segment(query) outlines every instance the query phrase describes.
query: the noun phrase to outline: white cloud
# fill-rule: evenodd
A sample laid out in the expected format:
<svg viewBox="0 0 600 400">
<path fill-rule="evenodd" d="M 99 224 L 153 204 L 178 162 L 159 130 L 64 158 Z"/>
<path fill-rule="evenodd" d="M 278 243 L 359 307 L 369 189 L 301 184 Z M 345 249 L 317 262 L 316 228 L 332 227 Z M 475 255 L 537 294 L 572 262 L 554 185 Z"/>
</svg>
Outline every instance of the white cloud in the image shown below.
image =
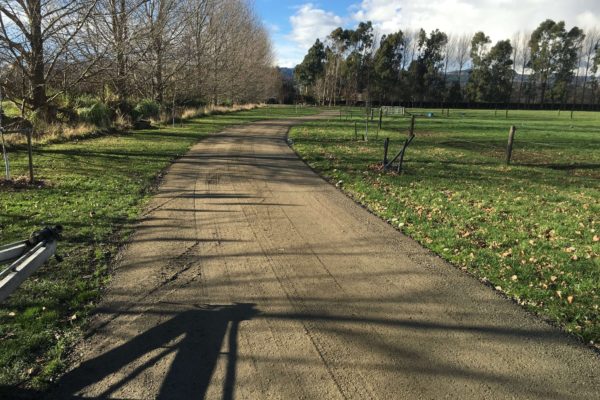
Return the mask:
<svg viewBox="0 0 600 400">
<path fill-rule="evenodd" d="M 285 36 L 281 35 L 277 35 L 274 42 L 277 61 L 278 65 L 284 67 L 293 67 L 300 63 L 310 47 L 313 45 L 317 38 L 322 40 L 327 36 L 336 28 L 344 24 L 344 19 L 336 14 L 317 7 L 312 3 L 308 3 L 296 8 L 295 12 L 290 18 L 291 32 Z"/>
<path fill-rule="evenodd" d="M 518 31 L 534 30 L 544 19 L 564 20 L 569 28 L 575 25 L 583 28 L 600 27 L 600 0 L 413 0 L 357 0 L 349 5 L 346 15 L 339 15 L 327 10 L 325 1 L 323 7 L 308 3 L 296 8 L 294 13 L 290 18 L 291 32 L 275 41 L 279 66 L 294 66 L 299 63 L 317 38 L 323 39 L 335 28 L 341 26 L 354 26 L 360 21 L 372 21 L 378 33 L 386 34 L 401 30 L 424 28 L 428 32 L 437 28 L 447 33 L 473 33 L 482 29 L 494 41 L 510 38 Z"/>
<path fill-rule="evenodd" d="M 275 44 L 275 49 L 277 64 L 278 66 L 292 68 L 301 62 L 305 55 L 308 50 L 301 49 L 296 45 L 287 41 L 283 41 Z"/>
<path fill-rule="evenodd" d="M 588 10 L 581 13 L 576 16 L 575 21 L 577 25 L 585 28 L 591 28 L 593 27 L 600 28 L 600 13 L 597 9 L 595 13 Z"/>
<path fill-rule="evenodd" d="M 299 7 L 294 15 L 290 16 L 292 30 L 288 38 L 296 43 L 300 47 L 306 50 L 310 48 L 317 38 L 323 39 L 335 29 L 343 24 L 343 19 L 335 14 L 316 7 L 310 2 Z"/>
<path fill-rule="evenodd" d="M 437 28 L 447 33 L 470 33 L 482 30 L 494 40 L 509 38 L 517 31 L 534 29 L 545 19 L 565 20 L 569 27 L 575 25 L 582 27 L 598 26 L 600 22 L 600 0 L 556 0 L 552 1 L 542 0 L 429 0 L 425 1 L 411 0 L 364 0 L 356 6 L 356 10 L 352 16 L 355 21 L 371 20 L 380 33 L 384 34 L 399 30 L 424 28 L 427 32 Z"/>
<path fill-rule="evenodd" d="M 273 34 L 276 34 L 280 32 L 281 30 L 280 26 L 276 24 L 268 23 L 270 22 L 263 21 L 263 25 L 267 28 L 267 30 Z"/>
</svg>

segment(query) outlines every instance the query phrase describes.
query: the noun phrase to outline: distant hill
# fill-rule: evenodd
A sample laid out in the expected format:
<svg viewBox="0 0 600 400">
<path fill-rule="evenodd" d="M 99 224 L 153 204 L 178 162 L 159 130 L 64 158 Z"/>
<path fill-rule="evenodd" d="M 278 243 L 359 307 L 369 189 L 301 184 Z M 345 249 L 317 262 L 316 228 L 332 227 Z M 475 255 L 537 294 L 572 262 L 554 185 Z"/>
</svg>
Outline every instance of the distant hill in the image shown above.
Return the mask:
<svg viewBox="0 0 600 400">
<path fill-rule="evenodd" d="M 293 68 L 279 67 L 278 66 L 279 70 L 284 77 L 289 79 L 293 79 L 294 74 L 294 70 Z"/>
</svg>

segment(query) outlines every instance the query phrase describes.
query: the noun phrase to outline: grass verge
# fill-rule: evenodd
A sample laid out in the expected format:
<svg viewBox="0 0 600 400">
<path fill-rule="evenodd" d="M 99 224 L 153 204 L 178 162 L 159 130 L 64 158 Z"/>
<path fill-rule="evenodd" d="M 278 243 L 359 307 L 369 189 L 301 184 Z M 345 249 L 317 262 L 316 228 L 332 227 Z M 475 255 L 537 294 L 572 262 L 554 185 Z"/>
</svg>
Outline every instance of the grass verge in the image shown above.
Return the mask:
<svg viewBox="0 0 600 400">
<path fill-rule="evenodd" d="M 293 129 L 290 135 L 296 150 L 310 165 L 372 211 L 458 267 L 474 275 L 524 306 L 598 348 L 600 340 L 600 165 L 600 113 L 577 112 L 573 121 L 568 113 L 515 111 L 494 115 L 494 111 L 451 110 L 450 117 L 441 116 L 440 110 L 409 110 L 416 114 L 416 138 L 408 149 L 403 173 L 382 172 L 380 166 L 383 156 L 383 138 L 390 137 L 390 159 L 400 148 L 408 132 L 409 118 L 395 117 L 384 118 L 382 130 L 378 132 L 376 121 L 370 125 L 369 142 L 361 140 L 365 130 L 364 111 L 354 109 L 352 119 L 346 109 L 338 119 L 314 121 Z M 504 165 L 505 149 L 510 125 L 518 126 L 512 166 Z M 359 140 L 354 139 L 354 121 L 358 123 Z"/>
<path fill-rule="evenodd" d="M 264 119 L 285 118 L 316 113 L 316 109 L 299 109 L 280 107 L 270 107 L 191 120 L 181 126 L 108 135 L 78 141 L 39 146 L 34 149 L 35 175 L 43 184 L 18 188 L 0 184 L 0 244 L 24 239 L 33 231 L 50 224 L 63 224 L 65 237 L 59 244 L 59 253 L 66 259 L 61 263 L 52 260 L 29 279 L 0 308 L 0 386 L 8 387 L 16 385 L 42 389 L 64 369 L 66 352 L 79 337 L 87 316 L 98 300 L 102 289 L 109 279 L 111 261 L 132 230 L 133 225 L 152 192 L 153 185 L 172 161 L 185 153 L 192 144 L 212 133 L 233 125 Z M 13 175 L 25 175 L 27 170 L 26 151 L 14 148 L 10 154 Z"/>
</svg>

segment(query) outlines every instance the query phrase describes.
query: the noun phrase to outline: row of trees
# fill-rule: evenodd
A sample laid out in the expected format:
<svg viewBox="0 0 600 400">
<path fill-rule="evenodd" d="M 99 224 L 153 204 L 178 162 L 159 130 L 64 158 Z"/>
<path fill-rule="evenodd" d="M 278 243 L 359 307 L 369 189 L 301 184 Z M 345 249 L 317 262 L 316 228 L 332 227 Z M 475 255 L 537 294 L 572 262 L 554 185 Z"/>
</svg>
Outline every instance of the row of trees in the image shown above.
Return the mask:
<svg viewBox="0 0 600 400">
<path fill-rule="evenodd" d="M 272 67 L 273 59 L 268 34 L 246 1 L 239 0 L 0 0 L 0 85 L 5 96 L 46 120 L 69 114 L 65 108 L 70 99 L 89 95 L 123 112 L 130 110 L 133 102 L 142 99 L 151 99 L 163 105 L 188 101 L 215 104 L 264 101 L 277 89 L 280 74 Z"/>
<path fill-rule="evenodd" d="M 335 29 L 324 42 L 317 39 L 300 65 L 296 66 L 295 75 L 301 95 L 310 97 L 321 104 L 335 104 L 338 100 L 354 104 L 358 101 L 401 102 L 417 101 L 480 102 L 498 103 L 503 102 L 573 104 L 599 104 L 600 31 L 592 28 L 586 32 L 576 26 L 568 30 L 564 23 L 546 19 L 533 33 L 516 33 L 512 39 L 502 40 L 494 44 L 484 32 L 478 32 L 473 35 L 449 35 L 436 29 L 428 34 L 424 30 L 399 32 L 383 36 L 378 41 L 371 22 L 360 23 L 356 30 Z"/>
</svg>

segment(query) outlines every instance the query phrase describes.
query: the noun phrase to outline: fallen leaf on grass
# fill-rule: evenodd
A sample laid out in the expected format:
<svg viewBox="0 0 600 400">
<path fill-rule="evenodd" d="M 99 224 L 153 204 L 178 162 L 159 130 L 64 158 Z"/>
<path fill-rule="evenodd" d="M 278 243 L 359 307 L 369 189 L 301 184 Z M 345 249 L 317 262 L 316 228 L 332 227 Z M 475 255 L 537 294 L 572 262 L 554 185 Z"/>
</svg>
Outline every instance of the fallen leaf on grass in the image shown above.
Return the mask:
<svg viewBox="0 0 600 400">
<path fill-rule="evenodd" d="M 599 242 L 600 240 L 600 236 L 596 235 L 594 235 L 593 240 L 595 242 Z"/>
<path fill-rule="evenodd" d="M 574 299 L 574 296 L 570 295 L 572 296 L 568 296 L 567 298 L 567 302 L 570 304 L 572 304 Z"/>
</svg>

